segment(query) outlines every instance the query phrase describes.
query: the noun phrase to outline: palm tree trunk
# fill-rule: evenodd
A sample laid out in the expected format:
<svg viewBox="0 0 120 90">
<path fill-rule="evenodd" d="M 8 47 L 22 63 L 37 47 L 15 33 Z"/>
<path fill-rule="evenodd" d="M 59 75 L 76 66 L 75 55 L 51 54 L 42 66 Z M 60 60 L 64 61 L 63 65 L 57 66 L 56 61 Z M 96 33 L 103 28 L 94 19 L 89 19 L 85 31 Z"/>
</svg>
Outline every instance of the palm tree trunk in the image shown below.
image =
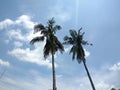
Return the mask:
<svg viewBox="0 0 120 90">
<path fill-rule="evenodd" d="M 91 77 L 86 64 L 85 60 L 83 60 L 83 63 L 86 71 L 91 84 L 93 90 L 96 90 Z"/>
<path fill-rule="evenodd" d="M 56 82 L 55 69 L 54 58 L 54 54 L 52 52 L 52 68 L 53 80 L 53 90 L 57 90 L 56 83 Z"/>
</svg>

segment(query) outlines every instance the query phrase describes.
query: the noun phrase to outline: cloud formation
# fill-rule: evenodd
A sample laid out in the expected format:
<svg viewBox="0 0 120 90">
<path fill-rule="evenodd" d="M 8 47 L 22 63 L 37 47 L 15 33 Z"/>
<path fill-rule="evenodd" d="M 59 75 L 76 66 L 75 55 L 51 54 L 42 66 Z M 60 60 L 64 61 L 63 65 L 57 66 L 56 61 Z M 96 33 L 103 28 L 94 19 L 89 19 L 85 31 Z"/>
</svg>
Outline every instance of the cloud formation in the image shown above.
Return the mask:
<svg viewBox="0 0 120 90">
<path fill-rule="evenodd" d="M 49 17 L 54 17 L 63 22 L 65 22 L 71 19 L 71 13 L 66 9 L 65 8 L 63 5 L 63 1 L 62 3 L 60 0 L 58 0 L 55 5 L 51 8 L 50 9 L 50 13 Z"/>
<path fill-rule="evenodd" d="M 9 67 L 10 65 L 11 64 L 7 61 L 3 61 L 1 58 L 0 61 L 0 65 L 2 66 Z"/>
<path fill-rule="evenodd" d="M 13 56 L 17 58 L 19 60 L 27 62 L 33 63 L 44 66 L 49 66 L 47 67 L 51 68 L 51 62 L 48 60 L 44 60 L 43 55 L 43 48 L 44 44 L 42 43 L 40 44 L 38 44 L 40 45 L 33 50 L 28 49 L 30 48 L 21 49 L 23 48 L 15 48 L 11 51 L 8 51 L 8 54 Z"/>
<path fill-rule="evenodd" d="M 19 89 L 25 90 L 29 90 L 27 89 L 31 90 L 35 89 L 36 90 L 43 89 L 41 90 L 45 89 L 44 90 L 52 89 L 52 81 L 49 77 L 51 76 L 48 75 L 47 77 L 43 76 L 40 75 L 40 72 L 33 70 L 29 71 L 27 71 L 27 76 L 15 78 L 13 80 L 13 77 L 6 77 L 2 79 L 2 82 L 5 82 L 3 83 L 0 82 L 1 88 L 4 88 L 4 90 L 12 89 L 12 88 L 16 90 L 21 90 Z M 72 79 L 71 77 L 65 77 L 64 79 L 64 75 L 61 76 L 57 78 L 57 88 L 61 90 L 80 90 L 78 89 L 85 90 L 92 90 L 89 80 L 87 76 L 75 77 L 73 75 Z M 115 78 L 115 79 L 119 77 L 119 75 L 114 73 L 106 73 L 99 71 L 102 73 L 97 73 L 97 74 L 92 76 L 94 77 L 93 79 L 95 86 L 97 90 L 109 90 L 113 87 L 117 87 L 113 85 L 116 83 L 114 82 L 110 82 L 112 81 L 111 78 Z M 6 86 L 5 84 L 7 83 L 8 85 Z"/>
<path fill-rule="evenodd" d="M 11 19 L 7 19 L 1 22 L 0 23 L 0 30 L 1 30 L 8 27 L 9 26 L 13 25 L 14 23 Z"/>
<path fill-rule="evenodd" d="M 120 69 L 120 62 L 119 62 L 115 64 L 109 68 L 109 70 L 114 71 L 119 71 Z"/>
<path fill-rule="evenodd" d="M 44 60 L 43 57 L 43 47 L 45 43 L 44 41 L 42 44 L 42 41 L 39 45 L 37 44 L 36 44 L 34 49 L 30 49 L 29 47 L 30 46 L 29 43 L 31 39 L 41 34 L 39 33 L 33 34 L 33 28 L 36 22 L 34 22 L 32 21 L 30 16 L 26 15 L 22 15 L 15 20 L 7 19 L 3 21 L 0 22 L 0 28 L 1 30 L 5 29 L 6 31 L 6 33 L 7 39 L 4 41 L 8 44 L 11 40 L 13 42 L 13 46 L 11 50 L 8 51 L 8 54 L 12 56 L 17 58 L 17 60 L 25 61 L 27 62 L 34 63 L 40 65 L 51 67 L 51 62 L 48 60 Z M 24 47 L 28 46 L 27 48 Z"/>
</svg>

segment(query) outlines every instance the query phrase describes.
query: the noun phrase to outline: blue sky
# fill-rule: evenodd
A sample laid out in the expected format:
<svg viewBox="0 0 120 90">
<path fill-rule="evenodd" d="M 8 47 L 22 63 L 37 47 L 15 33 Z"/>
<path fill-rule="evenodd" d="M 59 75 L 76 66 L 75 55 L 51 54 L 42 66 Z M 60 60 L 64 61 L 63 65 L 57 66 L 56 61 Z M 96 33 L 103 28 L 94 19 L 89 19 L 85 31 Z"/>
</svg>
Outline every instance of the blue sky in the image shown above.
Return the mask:
<svg viewBox="0 0 120 90">
<path fill-rule="evenodd" d="M 82 32 L 85 32 L 84 39 L 89 41 L 89 42 L 93 43 L 93 46 L 84 46 L 86 54 L 87 64 L 92 77 L 94 83 L 97 90 L 109 90 L 113 87 L 120 88 L 120 82 L 119 78 L 120 72 L 120 41 L 119 43 L 120 37 L 120 10 L 119 0 L 60 0 L 5 0 L 1 0 L 0 5 L 0 42 L 1 40 L 0 49 L 0 74 L 4 73 L 0 79 L 0 89 L 3 90 L 43 90 L 47 90 L 52 88 L 52 84 L 51 61 L 51 56 L 45 61 L 43 57 L 42 50 L 44 46 L 45 42 L 35 44 L 34 46 L 29 45 L 29 41 L 40 33 L 33 34 L 33 26 L 37 23 L 41 23 L 45 25 L 48 19 L 54 17 L 56 21 L 56 24 L 60 24 L 62 26 L 62 30 L 58 31 L 57 36 L 62 43 L 64 35 L 68 35 L 69 29 L 74 29 L 78 30 L 81 26 L 83 28 Z M 70 46 L 65 46 L 65 52 L 62 54 L 56 52 L 55 59 L 56 69 L 57 85 L 58 89 L 63 90 L 92 90 L 85 70 L 82 63 L 78 64 L 76 61 L 72 61 L 71 56 L 67 53 L 69 53 Z"/>
</svg>

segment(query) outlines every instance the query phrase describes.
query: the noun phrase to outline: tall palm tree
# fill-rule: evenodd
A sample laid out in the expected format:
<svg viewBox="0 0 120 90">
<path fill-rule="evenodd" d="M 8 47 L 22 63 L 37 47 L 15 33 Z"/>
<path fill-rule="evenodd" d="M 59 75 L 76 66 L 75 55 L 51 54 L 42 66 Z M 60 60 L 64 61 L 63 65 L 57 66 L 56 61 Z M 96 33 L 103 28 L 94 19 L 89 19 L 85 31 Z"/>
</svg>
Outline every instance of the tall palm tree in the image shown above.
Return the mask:
<svg viewBox="0 0 120 90">
<path fill-rule="evenodd" d="M 77 33 L 75 30 L 71 30 L 69 31 L 70 35 L 71 36 L 65 36 L 64 39 L 64 43 L 62 44 L 67 44 L 72 45 L 70 52 L 71 54 L 72 52 L 72 58 L 74 61 L 75 57 L 78 62 L 79 63 L 83 62 L 85 69 L 87 73 L 89 79 L 92 87 L 93 89 L 94 90 L 95 90 L 95 86 L 94 85 L 91 77 L 86 64 L 85 53 L 83 48 L 82 45 L 93 45 L 89 43 L 88 42 L 83 40 L 83 35 L 85 34 L 80 32 L 82 28 L 80 28 Z"/>
<path fill-rule="evenodd" d="M 55 37 L 56 31 L 61 29 L 61 26 L 59 25 L 55 25 L 55 22 L 53 18 L 49 20 L 48 19 L 47 26 L 41 25 L 43 24 L 38 24 L 34 26 L 34 33 L 39 32 L 41 32 L 42 36 L 41 35 L 32 39 L 30 42 L 31 44 L 35 44 L 34 43 L 46 40 L 46 44 L 45 44 L 43 52 L 45 60 L 51 53 L 52 57 L 52 69 L 53 83 L 53 90 L 57 90 L 56 83 L 55 69 L 54 58 L 55 52 L 59 50 L 62 54 L 63 50 L 64 52 L 64 48 L 60 41 L 58 39 L 56 35 Z"/>
</svg>

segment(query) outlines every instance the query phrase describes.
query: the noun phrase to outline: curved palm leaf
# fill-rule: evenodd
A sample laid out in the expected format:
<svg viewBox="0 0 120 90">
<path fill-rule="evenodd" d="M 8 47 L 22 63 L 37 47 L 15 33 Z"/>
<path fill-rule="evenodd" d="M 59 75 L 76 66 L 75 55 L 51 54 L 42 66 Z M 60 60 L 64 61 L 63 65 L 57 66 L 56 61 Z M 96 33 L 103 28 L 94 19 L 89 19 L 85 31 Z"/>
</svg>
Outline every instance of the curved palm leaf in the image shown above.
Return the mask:
<svg viewBox="0 0 120 90">
<path fill-rule="evenodd" d="M 36 33 L 40 31 L 45 29 L 44 25 L 40 24 L 36 24 L 34 27 L 34 33 Z"/>
<path fill-rule="evenodd" d="M 48 25 L 54 25 L 55 23 L 55 21 L 53 17 L 52 19 L 48 20 L 47 24 L 48 22 Z"/>
<path fill-rule="evenodd" d="M 74 61 L 76 53 L 76 48 L 77 50 L 76 46 L 73 46 L 70 51 L 69 54 L 72 53 L 73 53 L 72 58 Z"/>
<path fill-rule="evenodd" d="M 33 44 L 40 41 L 44 41 L 44 36 L 39 36 L 41 37 L 36 37 L 31 40 L 30 43 L 31 44 Z"/>
<path fill-rule="evenodd" d="M 64 50 L 64 48 L 62 44 L 55 35 L 54 37 L 55 43 L 57 49 L 55 50 L 58 50 L 62 53 Z"/>
<path fill-rule="evenodd" d="M 49 55 L 51 52 L 51 43 L 47 38 L 46 43 L 44 47 L 44 58 L 46 59 Z"/>
<path fill-rule="evenodd" d="M 72 38 L 72 37 L 65 36 L 64 39 L 63 45 L 64 44 L 73 44 L 74 42 Z"/>
<path fill-rule="evenodd" d="M 53 28 L 54 33 L 56 33 L 56 31 L 61 29 L 61 26 L 59 25 L 55 25 Z"/>
</svg>

